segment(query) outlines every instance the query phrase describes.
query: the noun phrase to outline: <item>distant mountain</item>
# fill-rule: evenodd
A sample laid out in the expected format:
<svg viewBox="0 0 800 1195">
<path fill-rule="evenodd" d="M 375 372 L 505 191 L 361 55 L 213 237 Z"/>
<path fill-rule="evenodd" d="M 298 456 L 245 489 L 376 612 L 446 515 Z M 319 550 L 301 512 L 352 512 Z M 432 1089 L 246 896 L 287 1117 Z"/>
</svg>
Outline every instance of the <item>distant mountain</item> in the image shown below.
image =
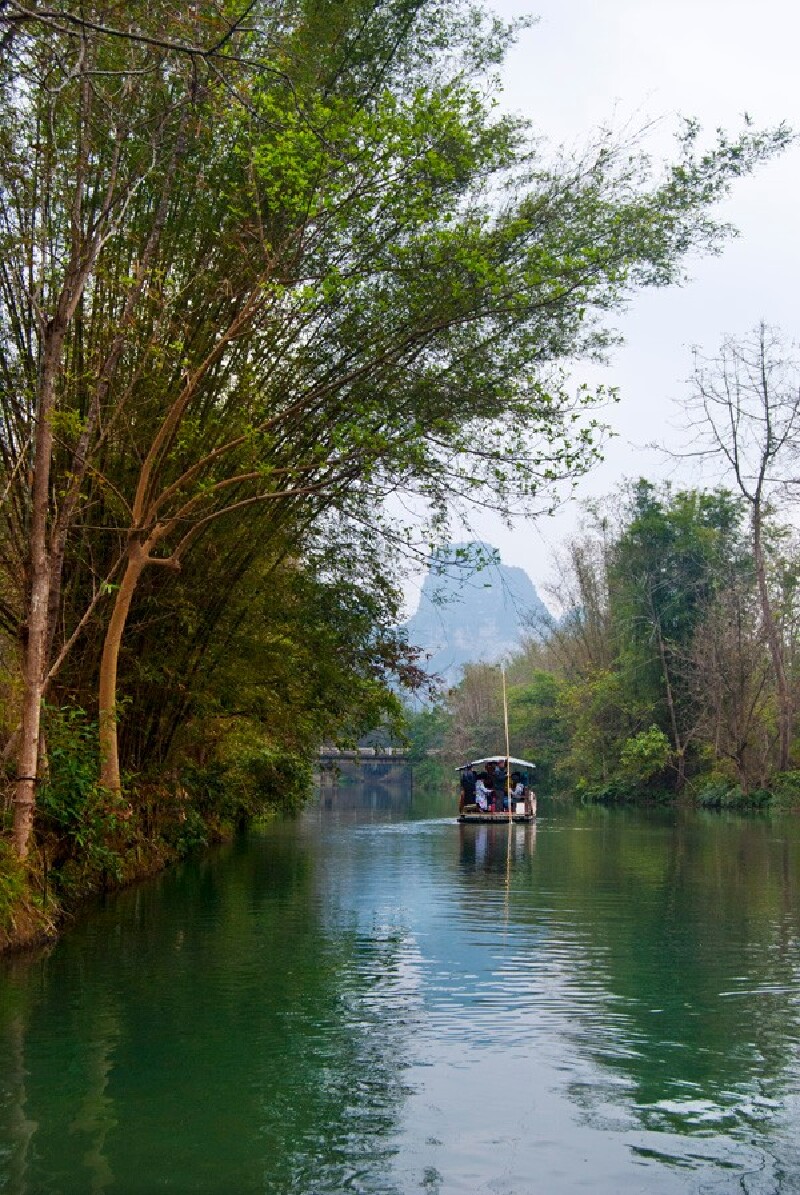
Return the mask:
<svg viewBox="0 0 800 1195">
<path fill-rule="evenodd" d="M 425 671 L 442 675 L 448 684 L 457 683 L 464 664 L 482 661 L 495 662 L 519 648 L 524 633 L 531 634 L 531 623 L 546 623 L 552 618 L 524 569 L 493 562 L 478 571 L 468 562 L 479 556 L 493 556 L 494 548 L 475 542 L 449 545 L 433 557 L 423 585 L 418 610 L 405 625 L 410 643 L 420 646 L 430 659 L 424 662 Z"/>
</svg>

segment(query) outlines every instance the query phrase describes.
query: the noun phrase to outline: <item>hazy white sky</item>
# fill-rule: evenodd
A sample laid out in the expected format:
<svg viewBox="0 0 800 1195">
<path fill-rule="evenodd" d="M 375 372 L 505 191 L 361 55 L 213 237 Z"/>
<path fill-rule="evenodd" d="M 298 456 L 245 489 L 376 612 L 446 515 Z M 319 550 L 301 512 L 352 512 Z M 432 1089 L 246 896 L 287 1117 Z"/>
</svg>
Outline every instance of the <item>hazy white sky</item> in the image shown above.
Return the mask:
<svg viewBox="0 0 800 1195">
<path fill-rule="evenodd" d="M 652 119 L 661 120 L 647 147 L 669 155 L 679 116 L 696 117 L 709 134 L 720 125 L 734 134 L 747 111 L 759 127 L 784 120 L 800 132 L 800 88 L 797 59 L 800 42 L 800 5 L 784 0 L 587 0 L 494 0 L 492 8 L 506 18 L 534 11 L 540 22 L 524 33 L 503 70 L 506 105 L 530 118 L 550 142 L 580 148 L 597 125 L 642 126 Z M 626 344 L 615 352 L 602 379 L 620 388 L 622 401 L 606 414 L 618 435 L 608 446 L 605 463 L 580 484 L 581 496 L 609 493 L 625 476 L 661 477 L 675 472 L 658 453 L 645 447 L 654 440 L 677 443 L 679 414 L 672 402 L 685 391 L 693 344 L 714 353 L 725 334 L 744 334 L 762 319 L 782 327 L 789 337 L 800 339 L 797 293 L 800 270 L 798 219 L 800 188 L 800 144 L 737 186 L 718 214 L 738 227 L 740 235 L 728 244 L 722 256 L 690 262 L 691 280 L 683 287 L 641 293 L 615 322 Z M 510 532 L 493 518 L 475 519 L 473 528 L 500 549 L 503 562 L 524 567 L 541 591 L 550 577 L 552 549 L 579 528 L 580 508 L 574 503 L 554 518 L 519 524 Z M 586 377 L 597 381 L 597 370 L 585 370 Z"/>
</svg>

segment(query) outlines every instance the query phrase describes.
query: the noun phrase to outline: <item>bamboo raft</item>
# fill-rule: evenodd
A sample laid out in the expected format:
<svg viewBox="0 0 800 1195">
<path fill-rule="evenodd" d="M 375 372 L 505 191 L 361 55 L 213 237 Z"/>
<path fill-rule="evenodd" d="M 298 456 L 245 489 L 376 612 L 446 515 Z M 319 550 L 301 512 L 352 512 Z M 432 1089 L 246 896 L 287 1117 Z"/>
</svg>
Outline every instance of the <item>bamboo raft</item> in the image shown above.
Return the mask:
<svg viewBox="0 0 800 1195">
<path fill-rule="evenodd" d="M 467 824 L 508 824 L 509 820 L 513 823 L 532 823 L 536 818 L 535 805 L 533 812 L 518 813 L 496 812 L 463 812 L 458 815 L 457 822 Z"/>
<path fill-rule="evenodd" d="M 536 820 L 537 802 L 536 794 L 527 786 L 523 795 L 515 798 L 511 792 L 506 795 L 511 807 L 511 812 L 483 810 L 474 805 L 469 805 L 459 812 L 457 822 L 464 824 L 489 824 L 528 823 Z M 505 755 L 497 755 L 471 761 L 461 766 L 456 771 L 461 772 L 467 768 L 479 767 L 488 763 L 504 764 L 508 775 L 512 767 L 523 768 L 528 772 L 536 766 L 532 762 Z"/>
</svg>

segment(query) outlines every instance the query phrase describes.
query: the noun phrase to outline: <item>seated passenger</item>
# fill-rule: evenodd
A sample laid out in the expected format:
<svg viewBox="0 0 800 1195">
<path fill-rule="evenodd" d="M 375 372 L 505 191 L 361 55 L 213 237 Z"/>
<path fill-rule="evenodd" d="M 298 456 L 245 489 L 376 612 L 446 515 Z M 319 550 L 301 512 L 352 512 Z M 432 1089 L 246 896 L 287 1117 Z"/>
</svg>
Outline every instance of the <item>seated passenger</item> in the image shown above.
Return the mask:
<svg viewBox="0 0 800 1195">
<path fill-rule="evenodd" d="M 476 783 L 475 801 L 480 811 L 485 812 L 489 810 L 491 794 L 491 790 L 488 789 L 483 778 L 479 776 Z"/>
</svg>

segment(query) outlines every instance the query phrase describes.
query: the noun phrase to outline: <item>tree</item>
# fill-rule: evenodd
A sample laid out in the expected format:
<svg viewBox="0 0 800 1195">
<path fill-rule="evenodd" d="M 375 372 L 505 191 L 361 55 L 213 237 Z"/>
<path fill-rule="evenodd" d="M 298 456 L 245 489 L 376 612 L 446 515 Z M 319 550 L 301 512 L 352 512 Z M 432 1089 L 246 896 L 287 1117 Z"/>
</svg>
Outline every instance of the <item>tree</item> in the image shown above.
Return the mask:
<svg viewBox="0 0 800 1195">
<path fill-rule="evenodd" d="M 549 667 L 561 683 L 558 699 L 563 737 L 562 770 L 591 784 L 643 783 L 646 766 L 660 772 L 661 744 L 668 740 L 677 791 L 685 785 L 688 765 L 701 766 L 697 751 L 709 725 L 708 702 L 699 673 L 703 628 L 708 629 L 735 562 L 741 559 L 740 506 L 727 492 L 670 491 L 642 480 L 626 489 L 612 505 L 619 524 L 614 526 L 603 504 L 592 508 L 593 532 L 569 546 L 562 558 L 555 595 L 565 611 L 538 652 L 536 667 Z M 517 680 L 518 660 L 511 672 Z"/>
<path fill-rule="evenodd" d="M 717 357 L 708 359 L 696 352 L 692 389 L 687 405 L 702 443 L 692 454 L 725 462 L 727 473 L 749 507 L 753 556 L 763 629 L 770 650 L 778 697 L 779 770 L 784 771 L 789 767 L 794 708 L 785 662 L 785 649 L 777 619 L 768 574 L 764 523 L 769 509 L 796 480 L 794 465 L 800 440 L 800 363 L 789 353 L 778 332 L 763 323 L 748 338 L 725 340 Z"/>
<path fill-rule="evenodd" d="M 468 4 L 397 0 L 249 5 L 245 11 L 201 5 L 180 13 L 158 5 L 129 4 L 123 25 L 113 5 L 36 10 L 10 0 L 2 9 L 4 126 L 0 170 L 4 270 L 0 274 L 7 527 L 3 539 L 10 575 L 21 575 L 9 622 L 26 627 L 25 684 L 15 824 L 17 850 L 24 855 L 31 830 L 42 693 L 81 632 L 112 594 L 98 673 L 104 783 L 119 789 L 117 668 L 126 623 L 143 577 L 154 568 L 178 570 L 217 519 L 241 531 L 256 508 L 266 509 L 263 552 L 301 549 L 303 530 L 336 507 L 368 519 L 386 490 L 414 487 L 440 512 L 455 488 L 504 505 L 511 496 L 533 497 L 556 477 L 586 468 L 593 458 L 592 428 L 573 423 L 574 403 L 548 372 L 548 363 L 603 348 L 608 338 L 601 320 L 636 286 L 673 282 L 689 248 L 718 248 L 723 232 L 706 213 L 735 177 L 786 144 L 786 130 L 725 139 L 703 154 L 689 126 L 680 159 L 662 178 L 604 137 L 582 161 L 546 164 L 531 152 L 522 123 L 492 116 L 484 75 L 508 45 L 509 31 L 475 19 Z"/>
<path fill-rule="evenodd" d="M 169 586 L 159 585 L 159 572 L 144 586 L 130 624 L 123 661 L 125 691 L 140 715 L 121 724 L 121 756 L 135 772 L 154 774 L 221 737 L 220 728 L 249 724 L 272 748 L 310 755 L 323 740 L 352 744 L 378 723 L 396 731 L 400 716 L 399 696 L 389 683 L 410 690 L 423 678 L 398 626 L 399 614 L 393 591 L 378 584 L 366 562 L 347 554 L 335 560 L 328 551 L 307 549 L 303 562 L 287 558 L 241 569 L 220 536 L 201 562 L 194 558 Z M 209 589 L 221 609 L 208 606 Z"/>
<path fill-rule="evenodd" d="M 595 509 L 587 511 L 593 522 L 592 533 L 568 542 L 556 559 L 557 577 L 548 592 L 564 615 L 543 630 L 549 662 L 568 680 L 576 681 L 609 668 L 613 662 L 614 650 L 608 587 L 609 555 L 610 546 L 608 520 Z"/>
<path fill-rule="evenodd" d="M 2 377 L 3 453 L 7 479 L 3 544 L 6 569 L 16 591 L 6 619 L 24 630 L 24 686 L 15 807 L 15 844 L 24 857 L 32 824 L 41 706 L 55 626 L 65 545 L 110 381 L 125 348 L 124 328 L 151 281 L 147 271 L 166 220 L 170 177 L 182 152 L 181 137 L 189 119 L 190 87 L 187 72 L 167 78 L 165 57 L 146 48 L 147 64 L 142 62 L 141 47 L 71 28 L 56 33 L 46 18 L 15 4 L 5 5 L 0 89 L 4 111 L 0 189 Z M 156 201 L 138 258 L 122 276 L 118 257 L 115 271 L 104 266 L 146 180 L 156 177 Z M 98 309 L 110 279 L 115 277 L 121 318 L 102 355 L 88 361 L 82 352 L 87 294 Z M 75 432 L 70 472 L 52 477 L 53 450 L 65 426 Z"/>
<path fill-rule="evenodd" d="M 568 729 L 562 716 L 561 699 L 565 687 L 562 679 L 539 668 L 523 671 L 516 659 L 509 669 L 509 725 L 513 753 L 536 762 L 535 783 L 539 793 L 550 793 L 557 789 L 559 767 L 568 749 Z"/>
<path fill-rule="evenodd" d="M 766 788 L 773 760 L 774 688 L 769 648 L 765 641 L 759 614 L 759 601 L 751 552 L 733 544 L 730 556 L 721 562 L 720 579 L 714 599 L 697 628 L 693 646 L 686 663 L 686 677 L 700 718 L 699 731 L 715 762 L 722 761 L 733 766 L 738 782 L 745 793 L 755 784 Z"/>
<path fill-rule="evenodd" d="M 466 664 L 461 682 L 447 693 L 445 707 L 449 715 L 449 728 L 445 743 L 446 753 L 462 762 L 470 758 L 497 753 L 504 741 L 501 671 L 498 666 L 482 663 Z"/>
<path fill-rule="evenodd" d="M 617 640 L 617 658 L 626 673 L 628 685 L 658 710 L 671 743 L 678 791 L 682 790 L 686 777 L 687 751 L 698 733 L 698 712 L 688 680 L 686 664 L 698 629 L 724 576 L 720 567 L 731 547 L 737 524 L 737 504 L 723 491 L 708 494 L 689 491 L 659 493 L 651 484 L 641 479 L 632 489 L 628 521 L 614 547 L 610 582 Z"/>
</svg>

